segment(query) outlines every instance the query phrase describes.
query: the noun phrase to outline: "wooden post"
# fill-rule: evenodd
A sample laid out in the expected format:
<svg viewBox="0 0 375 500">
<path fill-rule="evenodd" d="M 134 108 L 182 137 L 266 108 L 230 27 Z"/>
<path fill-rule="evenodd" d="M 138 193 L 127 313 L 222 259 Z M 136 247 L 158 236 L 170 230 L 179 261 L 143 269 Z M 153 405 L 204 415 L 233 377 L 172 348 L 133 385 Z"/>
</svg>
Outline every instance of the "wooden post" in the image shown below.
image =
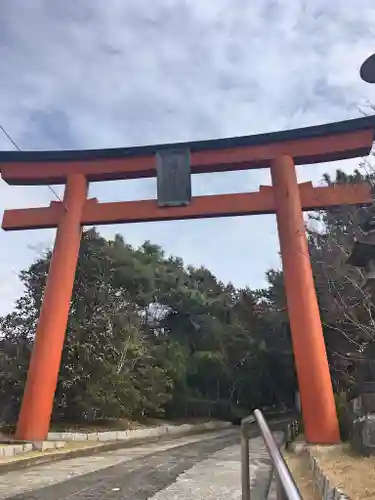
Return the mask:
<svg viewBox="0 0 375 500">
<path fill-rule="evenodd" d="M 305 230 L 300 194 L 293 159 L 288 156 L 282 156 L 271 163 L 271 172 L 275 199 L 277 222 L 279 235 L 287 302 L 302 408 L 306 440 L 311 443 L 329 444 L 340 442 L 338 422 L 332 385 L 312 272 Z"/>
<path fill-rule="evenodd" d="M 87 196 L 87 180 L 82 174 L 72 174 L 67 177 L 63 203 L 66 209 L 59 222 L 46 285 L 33 349 L 20 413 L 16 433 L 16 439 L 32 441 L 47 439 L 53 406 L 53 402 L 58 378 L 72 292 L 82 232 L 81 223 L 82 212 Z"/>
</svg>

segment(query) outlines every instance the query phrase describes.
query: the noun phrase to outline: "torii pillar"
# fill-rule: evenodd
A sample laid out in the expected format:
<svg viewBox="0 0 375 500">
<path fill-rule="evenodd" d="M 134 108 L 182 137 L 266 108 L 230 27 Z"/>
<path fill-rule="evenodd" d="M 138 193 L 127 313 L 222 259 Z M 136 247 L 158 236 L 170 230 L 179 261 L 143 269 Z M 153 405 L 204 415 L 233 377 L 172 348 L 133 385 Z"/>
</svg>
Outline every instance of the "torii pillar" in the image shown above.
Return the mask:
<svg viewBox="0 0 375 500">
<path fill-rule="evenodd" d="M 32 353 L 15 437 L 24 440 L 45 440 L 48 433 L 60 365 L 76 268 L 80 245 L 82 230 L 81 222 L 83 209 L 87 196 L 87 180 L 82 174 L 71 173 L 67 177 L 63 202 L 64 212 L 61 217 L 57 229 L 55 243 L 53 251 Z"/>
<path fill-rule="evenodd" d="M 282 156 L 271 162 L 271 173 L 275 199 L 276 212 L 284 279 L 297 375 L 305 426 L 305 437 L 308 442 L 329 444 L 339 442 L 340 438 L 337 415 L 318 304 L 313 277 L 303 216 L 300 191 L 298 185 L 294 162 L 291 156 Z"/>
</svg>

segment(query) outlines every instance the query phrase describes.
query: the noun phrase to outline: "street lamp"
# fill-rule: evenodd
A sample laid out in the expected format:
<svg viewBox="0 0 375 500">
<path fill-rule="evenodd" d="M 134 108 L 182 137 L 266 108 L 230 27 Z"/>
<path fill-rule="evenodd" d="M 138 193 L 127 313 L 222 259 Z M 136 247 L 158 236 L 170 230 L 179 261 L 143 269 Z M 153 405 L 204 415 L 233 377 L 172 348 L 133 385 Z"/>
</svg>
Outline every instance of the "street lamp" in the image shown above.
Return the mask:
<svg viewBox="0 0 375 500">
<path fill-rule="evenodd" d="M 374 84 L 375 82 L 375 54 L 373 54 L 367 58 L 363 63 L 360 69 L 360 76 L 365 82 Z"/>
</svg>

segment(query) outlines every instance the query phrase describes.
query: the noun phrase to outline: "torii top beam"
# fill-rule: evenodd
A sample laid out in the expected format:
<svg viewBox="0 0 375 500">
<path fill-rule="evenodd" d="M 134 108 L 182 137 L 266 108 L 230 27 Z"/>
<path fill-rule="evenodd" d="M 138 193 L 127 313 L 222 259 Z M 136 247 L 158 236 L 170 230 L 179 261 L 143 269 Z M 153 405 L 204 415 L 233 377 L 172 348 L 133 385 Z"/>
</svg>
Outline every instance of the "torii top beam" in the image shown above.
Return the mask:
<svg viewBox="0 0 375 500">
<path fill-rule="evenodd" d="M 269 167 L 271 160 L 284 154 L 292 156 L 296 164 L 310 164 L 357 157 L 366 155 L 370 152 L 374 136 L 375 116 L 374 116 L 279 132 L 223 139 L 127 148 L 69 151 L 0 152 L 0 168 L 2 177 L 8 184 L 27 185 L 64 184 L 69 172 L 83 173 L 89 182 L 96 181 L 143 178 L 156 176 L 155 153 L 166 149 L 187 148 L 191 153 L 191 173 L 207 173 Z"/>
</svg>

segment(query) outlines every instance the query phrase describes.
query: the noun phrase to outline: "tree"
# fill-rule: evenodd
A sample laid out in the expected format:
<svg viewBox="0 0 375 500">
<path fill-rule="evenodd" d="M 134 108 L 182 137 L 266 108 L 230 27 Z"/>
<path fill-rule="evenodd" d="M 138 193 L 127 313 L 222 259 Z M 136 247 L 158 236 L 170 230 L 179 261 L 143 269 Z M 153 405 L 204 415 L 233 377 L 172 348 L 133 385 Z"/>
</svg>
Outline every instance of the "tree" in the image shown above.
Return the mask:
<svg viewBox="0 0 375 500">
<path fill-rule="evenodd" d="M 230 416 L 233 408 L 245 407 L 247 412 L 255 406 L 275 403 L 288 398 L 294 387 L 294 372 L 287 326 L 278 323 L 276 301 L 280 298 L 276 283 L 281 277 L 276 273 L 269 273 L 270 289 L 261 291 L 238 290 L 232 284 L 224 285 L 206 268 L 185 267 L 181 258 L 166 256 L 161 248 L 148 241 L 135 250 L 119 236 L 107 241 L 93 229 L 84 233 L 80 251 L 54 408 L 54 420 L 71 420 L 126 417 L 135 419 L 142 415 L 162 415 L 166 410 L 170 415 L 181 416 L 190 414 Z M 2 345 L 0 400 L 4 405 L 7 420 L 14 420 L 18 411 L 50 261 L 50 252 L 46 252 L 19 276 L 25 286 L 25 293 L 16 303 L 15 311 L 1 319 Z"/>
<path fill-rule="evenodd" d="M 374 212 L 374 207 L 357 207 L 345 206 L 323 210 L 310 216 L 310 223 L 308 227 L 309 247 L 329 358 L 336 390 L 346 389 L 354 383 L 352 368 L 353 363 L 359 353 L 371 353 L 374 340 L 374 308 L 373 297 L 362 289 L 363 272 L 347 264 L 347 260 L 353 247 L 354 239 L 361 236 L 360 224 Z M 327 175 L 324 179 L 327 185 L 340 184 L 348 184 L 363 181 L 374 182 L 371 175 L 362 176 L 358 170 L 350 176 L 338 170 L 334 181 Z"/>
</svg>

